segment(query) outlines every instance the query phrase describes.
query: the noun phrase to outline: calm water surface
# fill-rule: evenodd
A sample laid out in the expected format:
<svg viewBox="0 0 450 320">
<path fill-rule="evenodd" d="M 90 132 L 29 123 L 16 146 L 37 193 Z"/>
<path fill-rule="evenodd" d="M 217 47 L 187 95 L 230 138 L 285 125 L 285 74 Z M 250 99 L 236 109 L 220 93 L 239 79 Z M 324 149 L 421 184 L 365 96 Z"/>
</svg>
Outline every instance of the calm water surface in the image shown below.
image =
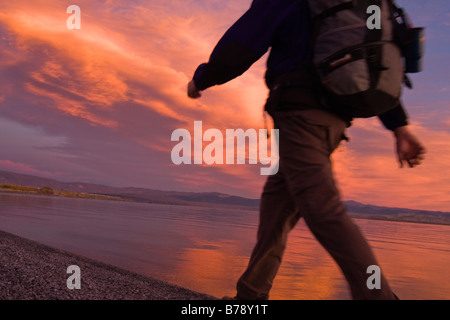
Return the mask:
<svg viewBox="0 0 450 320">
<path fill-rule="evenodd" d="M 0 193 L 0 230 L 16 234 L 51 246 L 66 250 L 215 296 L 233 295 L 236 281 L 244 270 L 255 241 L 258 213 L 254 211 L 150 204 L 9 194 Z M 401 299 L 450 299 L 450 226 L 366 220 L 355 220 L 369 240 L 382 267 L 394 290 Z M 350 299 L 347 285 L 335 263 L 313 237 L 302 221 L 290 235 L 285 257 L 271 293 L 271 299 Z"/>
</svg>

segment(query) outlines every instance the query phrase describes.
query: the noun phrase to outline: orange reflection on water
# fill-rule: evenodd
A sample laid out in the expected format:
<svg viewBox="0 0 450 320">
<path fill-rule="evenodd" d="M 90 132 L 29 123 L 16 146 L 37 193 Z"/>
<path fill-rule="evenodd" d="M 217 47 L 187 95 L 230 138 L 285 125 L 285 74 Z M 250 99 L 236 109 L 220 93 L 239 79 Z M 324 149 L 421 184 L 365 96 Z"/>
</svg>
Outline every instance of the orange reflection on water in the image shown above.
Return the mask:
<svg viewBox="0 0 450 320">
<path fill-rule="evenodd" d="M 378 259 L 379 263 L 393 290 L 402 299 L 450 299 L 450 278 L 448 271 L 450 264 L 448 226 L 442 226 L 380 221 L 356 220 L 369 241 Z M 332 300 L 351 299 L 347 283 L 336 263 L 314 238 L 302 221 L 291 234 L 284 258 L 270 295 L 271 300 Z M 196 245 L 191 248 L 186 248 L 180 258 L 181 262 L 176 269 L 177 277 L 181 285 L 219 297 L 235 294 L 235 284 L 247 265 L 254 241 L 253 232 L 246 230 L 247 236 L 240 234 L 235 241 L 231 238 L 215 240 L 206 240 L 199 235 L 191 238 Z"/>
<path fill-rule="evenodd" d="M 225 295 L 233 296 L 235 293 L 235 285 L 238 278 L 243 271 L 248 261 L 249 256 L 245 254 L 239 255 L 243 248 L 238 246 L 240 242 L 223 240 L 219 242 L 209 241 L 199 238 L 192 238 L 196 245 L 195 247 L 186 249 L 180 258 L 183 262 L 177 267 L 177 277 L 182 283 L 182 285 L 200 292 L 204 292 L 220 298 Z"/>
<path fill-rule="evenodd" d="M 287 250 L 269 298 L 275 300 L 316 300 L 345 298 L 346 285 L 343 281 L 341 272 L 322 247 L 313 239 L 308 230 L 304 227 L 297 234 L 296 230 L 290 238 Z M 191 239 L 195 244 L 194 248 L 185 249 L 179 260 L 183 262 L 178 265 L 176 277 L 181 285 L 219 297 L 226 295 L 233 296 L 237 280 L 245 269 L 247 265 L 253 244 L 253 236 L 250 231 L 246 241 L 238 240 L 225 240 L 215 241 L 207 240 L 197 237 Z"/>
<path fill-rule="evenodd" d="M 402 299 L 420 300 L 425 299 L 450 299 L 450 275 L 448 271 L 450 267 L 450 226 L 400 222 L 381 222 L 384 228 L 385 237 L 380 228 L 375 229 L 375 232 L 381 232 L 380 236 L 376 237 L 371 235 L 371 243 L 384 272 L 396 294 Z M 360 224 L 368 225 L 369 221 L 360 221 Z M 373 227 L 363 227 L 374 233 Z M 386 237 L 390 235 L 390 240 Z"/>
<path fill-rule="evenodd" d="M 342 299 L 342 289 L 346 292 L 346 284 L 343 280 L 343 276 L 341 271 L 328 254 L 312 237 L 309 231 L 302 226 L 298 230 L 294 230 L 290 237 L 283 261 L 273 287 L 270 298 L 277 300 L 319 300 Z"/>
</svg>

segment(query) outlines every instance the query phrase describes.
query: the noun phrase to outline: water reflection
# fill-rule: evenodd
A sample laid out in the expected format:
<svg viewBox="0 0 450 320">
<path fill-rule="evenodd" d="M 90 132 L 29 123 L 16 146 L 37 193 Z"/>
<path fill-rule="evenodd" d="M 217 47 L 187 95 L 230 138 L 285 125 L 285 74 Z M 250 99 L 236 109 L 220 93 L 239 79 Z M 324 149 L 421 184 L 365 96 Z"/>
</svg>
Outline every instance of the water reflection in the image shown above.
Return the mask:
<svg viewBox="0 0 450 320">
<path fill-rule="evenodd" d="M 109 263 L 219 297 L 235 294 L 235 283 L 245 268 L 255 241 L 257 222 L 257 212 L 241 210 L 229 210 L 221 208 L 207 208 L 130 203 L 100 200 L 59 198 L 53 197 L 0 194 L 0 229 L 56 247 Z M 450 265 L 450 226 L 445 226 L 364 220 L 355 220 L 371 244 L 386 275 L 396 293 L 403 299 L 450 299 L 450 276 L 448 272 Z M 347 285 L 340 270 L 324 249 L 318 243 L 301 221 L 290 235 L 285 256 L 271 294 L 271 299 L 349 299 Z"/>
</svg>

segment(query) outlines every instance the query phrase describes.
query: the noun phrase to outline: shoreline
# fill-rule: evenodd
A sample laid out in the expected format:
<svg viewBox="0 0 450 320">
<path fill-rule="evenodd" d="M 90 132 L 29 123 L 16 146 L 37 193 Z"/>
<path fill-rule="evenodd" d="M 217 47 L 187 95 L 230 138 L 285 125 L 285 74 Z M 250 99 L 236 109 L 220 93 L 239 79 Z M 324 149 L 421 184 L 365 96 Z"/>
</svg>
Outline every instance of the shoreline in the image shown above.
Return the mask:
<svg viewBox="0 0 450 320">
<path fill-rule="evenodd" d="M 135 203 L 144 203 L 160 205 L 189 206 L 187 207 L 217 207 L 244 210 L 257 211 L 258 207 L 248 207 L 236 205 L 228 205 L 209 203 L 194 203 L 196 202 L 188 203 L 176 203 L 135 201 L 117 196 L 97 194 L 82 193 L 68 192 L 57 190 L 52 194 L 46 194 L 35 192 L 29 192 L 21 190 L 8 190 L 0 187 L 0 194 L 13 194 L 22 195 L 41 196 L 92 200 L 96 200 L 115 201 Z M 384 215 L 368 214 L 360 213 L 352 211 L 348 211 L 349 217 L 357 219 L 394 222 L 400 222 L 424 224 L 435 225 L 450 226 L 450 218 L 446 217 L 437 218 L 430 220 L 430 216 L 426 217 L 423 215 L 410 217 L 403 217 Z"/>
<path fill-rule="evenodd" d="M 0 230 L 0 300 L 216 300 L 216 297 L 201 293 L 127 270 L 66 251 L 58 249 Z M 69 289 L 67 285 L 67 279 L 73 275 L 67 272 L 67 267 L 77 265 L 80 269 L 81 289 Z"/>
<path fill-rule="evenodd" d="M 9 184 L 0 184 L 0 193 L 11 194 L 22 194 L 26 195 L 47 196 L 61 197 L 81 199 L 103 200 L 118 201 L 129 201 L 117 196 L 98 194 L 66 191 L 64 190 L 54 190 L 50 188 L 46 187 L 40 188 Z"/>
</svg>

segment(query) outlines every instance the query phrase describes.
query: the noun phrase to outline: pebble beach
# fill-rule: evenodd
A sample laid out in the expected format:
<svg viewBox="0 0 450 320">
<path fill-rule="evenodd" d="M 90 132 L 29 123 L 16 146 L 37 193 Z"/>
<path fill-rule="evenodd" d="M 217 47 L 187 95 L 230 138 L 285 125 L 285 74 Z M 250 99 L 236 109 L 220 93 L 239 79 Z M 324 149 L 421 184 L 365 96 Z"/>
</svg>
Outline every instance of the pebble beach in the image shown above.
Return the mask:
<svg viewBox="0 0 450 320">
<path fill-rule="evenodd" d="M 0 230 L 0 300 L 213 300 L 217 298 L 149 277 L 128 271 L 123 269 L 35 242 Z M 68 272 L 67 268 L 73 265 L 79 266 L 80 271 L 80 289 L 74 288 L 70 289 L 67 283 L 68 278 L 73 274 Z"/>
</svg>

